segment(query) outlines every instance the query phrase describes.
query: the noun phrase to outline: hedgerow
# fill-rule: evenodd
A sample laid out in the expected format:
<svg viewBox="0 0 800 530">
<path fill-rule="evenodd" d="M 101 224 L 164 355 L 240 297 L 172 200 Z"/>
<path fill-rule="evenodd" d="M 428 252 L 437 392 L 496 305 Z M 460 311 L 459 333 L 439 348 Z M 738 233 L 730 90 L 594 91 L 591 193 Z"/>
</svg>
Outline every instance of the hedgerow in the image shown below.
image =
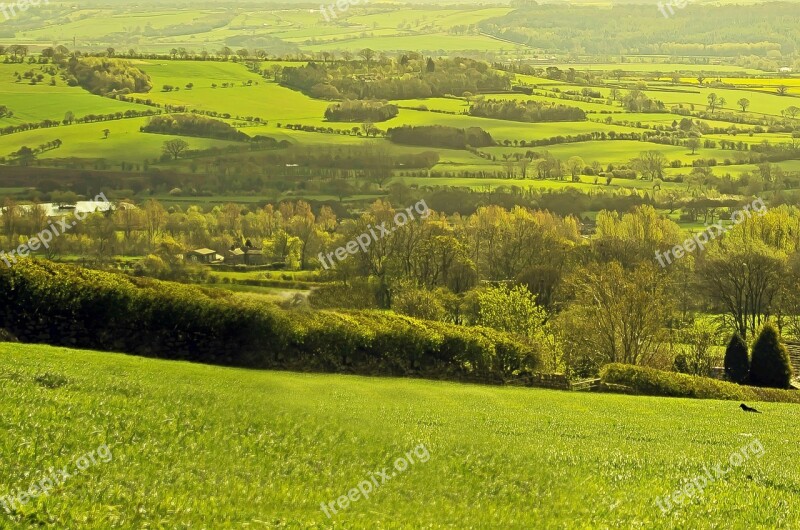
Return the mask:
<svg viewBox="0 0 800 530">
<path fill-rule="evenodd" d="M 0 272 L 0 287 L 6 302 L 0 309 L 0 326 L 24 342 L 36 342 L 69 347 L 123 352 L 144 356 L 243 367 L 457 379 L 501 383 L 520 371 L 534 371 L 540 362 L 536 351 L 506 334 L 489 329 L 460 327 L 377 311 L 344 311 L 282 310 L 272 305 L 239 299 L 227 292 L 97 271 L 28 258 Z"/>
<path fill-rule="evenodd" d="M 645 395 L 658 396 L 747 401 L 785 402 L 800 403 L 800 393 L 791 391 L 744 386 L 729 382 L 698 376 L 663 371 L 644 367 L 614 363 L 603 366 L 600 372 L 601 381 L 605 384 L 626 386 L 634 393 Z"/>
</svg>

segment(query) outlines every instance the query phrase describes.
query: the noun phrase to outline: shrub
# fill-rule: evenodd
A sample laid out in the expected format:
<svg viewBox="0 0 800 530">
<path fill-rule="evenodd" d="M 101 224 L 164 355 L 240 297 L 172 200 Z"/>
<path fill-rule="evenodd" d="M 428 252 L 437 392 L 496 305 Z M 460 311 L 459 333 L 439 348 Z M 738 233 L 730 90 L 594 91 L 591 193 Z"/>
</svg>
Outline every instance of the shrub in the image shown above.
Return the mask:
<svg viewBox="0 0 800 530">
<path fill-rule="evenodd" d="M 533 100 L 526 101 L 510 100 L 490 100 L 476 101 L 470 108 L 469 114 L 474 116 L 506 120 L 526 122 L 548 122 L 571 121 L 586 121 L 586 112 L 578 107 L 572 107 L 559 104 L 555 105 Z"/>
<path fill-rule="evenodd" d="M 747 381 L 750 368 L 749 363 L 747 344 L 737 331 L 731 338 L 726 349 L 724 363 L 725 374 L 728 380 L 739 384 L 743 384 Z"/>
<path fill-rule="evenodd" d="M 625 385 L 631 387 L 638 393 L 648 395 L 713 399 L 734 399 L 741 400 L 745 399 L 745 390 L 738 385 L 704 377 L 678 373 L 662 371 L 656 369 L 620 364 L 610 364 L 603 367 L 600 372 L 601 380 L 605 383 Z"/>
<path fill-rule="evenodd" d="M 160 358 L 245 367 L 461 379 L 502 383 L 520 370 L 533 371 L 539 364 L 538 355 L 528 345 L 504 333 L 481 328 L 463 328 L 439 322 L 430 322 L 379 311 L 313 311 L 305 309 L 282 310 L 269 304 L 240 299 L 227 292 L 91 270 L 31 259 L 22 259 L 11 269 L 0 270 L 0 290 L 7 300 L 0 308 L 0 327 L 24 341 L 80 348 L 115 351 Z"/>
<path fill-rule="evenodd" d="M 511 288 L 503 284 L 496 286 L 491 286 L 477 292 L 479 312 L 477 323 L 481 325 L 534 339 L 541 339 L 544 323 L 547 319 L 547 315 L 543 308 L 537 304 L 536 297 L 524 285 L 518 285 Z"/>
<path fill-rule="evenodd" d="M 673 367 L 674 371 L 679 373 L 686 374 L 691 374 L 691 369 L 690 369 L 687 357 L 685 354 L 678 354 L 674 360 Z"/>
<path fill-rule="evenodd" d="M 789 356 L 787 350 L 780 342 L 778 330 L 772 323 L 766 323 L 762 328 L 760 333 L 753 346 L 750 370 L 750 382 L 755 386 L 786 389 L 790 387 L 792 372 Z"/>
<path fill-rule="evenodd" d="M 479 127 L 471 127 L 463 129 L 447 126 L 434 125 L 424 126 L 413 126 L 405 125 L 401 127 L 390 128 L 387 132 L 387 138 L 394 143 L 409 145 L 416 145 L 430 147 L 442 147 L 456 149 L 464 149 L 468 146 L 475 147 L 487 147 L 495 144 L 490 134 Z"/>
<path fill-rule="evenodd" d="M 392 309 L 401 314 L 426 320 L 433 320 L 440 321 L 445 320 L 447 313 L 438 293 L 435 293 L 429 290 L 405 286 L 392 296 Z"/>
<path fill-rule="evenodd" d="M 751 387 L 704 377 L 662 371 L 650 368 L 615 363 L 606 365 L 600 371 L 601 381 L 606 385 L 622 385 L 626 391 L 643 395 L 725 400 L 785 402 L 800 403 L 800 393 L 789 391 Z"/>
<path fill-rule="evenodd" d="M 140 130 L 144 132 L 220 139 L 236 141 L 244 141 L 249 140 L 248 136 L 224 121 L 200 115 L 180 114 L 168 114 L 155 116 L 149 119 L 148 123 Z"/>
<path fill-rule="evenodd" d="M 81 57 L 67 61 L 67 82 L 69 86 L 79 85 L 94 94 L 102 95 L 127 90 L 128 92 L 147 93 L 152 87 L 152 81 L 148 75 L 130 62 L 118 59 L 91 57 Z"/>
</svg>

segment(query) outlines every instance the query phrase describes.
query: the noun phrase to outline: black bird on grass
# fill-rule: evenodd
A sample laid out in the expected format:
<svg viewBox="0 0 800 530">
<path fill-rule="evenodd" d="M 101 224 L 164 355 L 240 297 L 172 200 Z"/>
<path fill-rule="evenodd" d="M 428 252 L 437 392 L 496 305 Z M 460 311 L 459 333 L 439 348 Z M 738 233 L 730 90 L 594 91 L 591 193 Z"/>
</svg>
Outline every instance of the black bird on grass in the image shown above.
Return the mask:
<svg viewBox="0 0 800 530">
<path fill-rule="evenodd" d="M 747 412 L 758 413 L 762 413 L 754 408 L 752 408 L 743 403 L 740 406 L 743 411 Z"/>
</svg>

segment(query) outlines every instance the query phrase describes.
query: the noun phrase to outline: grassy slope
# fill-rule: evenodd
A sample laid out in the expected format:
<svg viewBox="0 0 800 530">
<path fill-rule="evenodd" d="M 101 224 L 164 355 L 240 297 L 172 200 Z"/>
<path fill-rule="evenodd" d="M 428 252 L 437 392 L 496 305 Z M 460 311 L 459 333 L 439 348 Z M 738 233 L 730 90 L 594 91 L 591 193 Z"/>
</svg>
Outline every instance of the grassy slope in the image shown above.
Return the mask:
<svg viewBox="0 0 800 530">
<path fill-rule="evenodd" d="M 23 145 L 34 147 L 59 138 L 63 143 L 61 147 L 38 155 L 39 159 L 77 157 L 86 159 L 105 158 L 112 161 L 124 161 L 139 163 L 149 159 L 156 159 L 161 155 L 163 143 L 179 136 L 142 133 L 139 129 L 147 123 L 148 118 L 133 118 L 127 119 L 81 124 L 44 129 L 37 129 L 0 137 L 0 156 L 8 155 Z M 232 142 L 205 138 L 185 137 L 191 149 L 204 149 L 216 146 L 223 146 L 236 144 Z M 109 129 L 111 133 L 108 139 L 104 139 L 103 129 Z"/>
<path fill-rule="evenodd" d="M 112 447 L 113 461 L 94 466 L 25 510 L 28 524 L 39 518 L 58 528 L 159 528 L 330 527 L 318 505 L 342 495 L 422 442 L 430 450 L 430 461 L 416 464 L 334 518 L 338 528 L 796 528 L 800 520 L 800 479 L 795 471 L 796 442 L 800 433 L 793 405 L 763 404 L 764 415 L 747 415 L 730 402 L 680 400 L 459 385 L 421 381 L 244 371 L 46 347 L 1 344 L 0 353 L 0 422 L 3 426 L 0 495 L 39 479 L 50 466 L 61 466 L 106 442 Z M 708 488 L 703 498 L 664 517 L 654 503 L 656 495 L 665 495 L 757 437 L 766 452 Z M 51 390 L 35 383 L 34 376 L 46 373 L 66 376 L 67 385 Z"/>
<path fill-rule="evenodd" d="M 94 95 L 78 87 L 68 87 L 58 76 L 56 86 L 50 86 L 51 75 L 45 75 L 45 79 L 37 85 L 30 85 L 27 79 L 17 82 L 15 72 L 22 74 L 32 69 L 37 75 L 45 73 L 40 65 L 0 64 L 0 104 L 7 106 L 15 113 L 13 117 L 0 119 L 0 127 L 40 121 L 47 119 L 62 121 L 67 111 L 72 111 L 76 118 L 91 114 L 109 114 L 131 110 L 150 110 L 147 106 L 123 102 Z"/>
<path fill-rule="evenodd" d="M 305 52 L 320 49 L 361 49 L 366 46 L 381 50 L 403 50 L 417 48 L 407 39 L 414 39 L 413 44 L 420 44 L 419 48 L 442 49 L 455 51 L 469 49 L 492 50 L 512 50 L 515 46 L 478 35 L 454 36 L 446 32 L 453 26 L 475 24 L 483 20 L 507 14 L 512 8 L 464 5 L 477 2 L 461 2 L 461 6 L 449 9 L 427 6 L 411 9 L 373 3 L 367 8 L 354 5 L 347 9 L 349 17 L 346 22 L 336 20 L 327 23 L 319 8 L 304 6 L 292 9 L 272 9 L 265 11 L 251 5 L 240 8 L 230 6 L 226 9 L 202 7 L 177 9 L 173 6 L 128 6 L 124 9 L 74 7 L 71 13 L 47 17 L 39 24 L 34 24 L 18 31 L 12 42 L 43 46 L 55 42 L 71 42 L 74 37 L 78 44 L 99 47 L 114 45 L 127 50 L 127 44 L 119 44 L 119 33 L 129 35 L 138 40 L 137 49 L 166 52 L 173 47 L 219 50 L 230 37 L 245 34 L 271 35 L 299 45 Z M 197 24 L 206 25 L 209 20 L 223 22 L 231 14 L 230 22 L 214 28 L 195 28 L 195 33 L 171 35 L 146 35 L 144 29 L 148 25 L 157 30 L 176 25 Z M 0 18 L 0 24 L 20 25 L 24 17 L 9 22 Z M 337 42 L 329 42 L 332 38 L 341 39 Z"/>
</svg>

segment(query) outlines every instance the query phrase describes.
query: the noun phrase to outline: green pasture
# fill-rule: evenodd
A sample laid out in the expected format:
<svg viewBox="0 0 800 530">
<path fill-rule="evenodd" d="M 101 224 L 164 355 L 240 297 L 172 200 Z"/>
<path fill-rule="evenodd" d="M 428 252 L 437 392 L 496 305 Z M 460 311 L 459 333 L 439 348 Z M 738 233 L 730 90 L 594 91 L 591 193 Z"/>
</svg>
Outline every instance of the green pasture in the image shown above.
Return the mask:
<svg viewBox="0 0 800 530">
<path fill-rule="evenodd" d="M 456 36 L 445 33 L 435 34 L 410 35 L 382 37 L 359 37 L 328 42 L 304 47 L 304 50 L 313 52 L 345 50 L 356 51 L 367 48 L 382 52 L 414 50 L 431 52 L 440 51 L 450 53 L 465 50 L 493 51 L 514 50 L 516 45 L 481 35 L 472 35 Z"/>
<path fill-rule="evenodd" d="M 286 528 L 701 528 L 796 528 L 800 523 L 800 479 L 794 469 L 797 439 L 796 404 L 754 403 L 764 414 L 742 414 L 736 402 L 610 395 L 380 378 L 238 370 L 42 346 L 0 344 L 0 417 L 8 428 L 0 443 L 0 496 L 25 488 L 47 475 L 49 467 L 73 469 L 78 457 L 107 444 L 111 458 L 94 464 L 49 492 L 3 516 L 3 527 L 26 528 L 37 526 L 92 529 L 281 527 Z M 656 503 L 721 463 L 729 470 L 664 514 Z M 320 507 L 347 495 L 371 474 L 386 469 L 387 475 L 373 490 L 327 516 Z M 751 449 L 737 467 L 726 464 L 746 446 Z M 395 463 L 410 452 L 417 457 L 401 472 Z"/>
<path fill-rule="evenodd" d="M 138 130 L 146 123 L 147 118 L 134 118 L 112 121 L 70 125 L 46 129 L 38 129 L 0 137 L 0 156 L 6 156 L 24 146 L 33 148 L 59 138 L 63 143 L 60 148 L 50 150 L 38 155 L 38 159 L 61 159 L 66 158 L 105 159 L 112 162 L 122 161 L 138 163 L 159 158 L 165 141 L 177 137 L 166 135 L 143 133 Z M 234 142 L 201 138 L 185 138 L 189 145 L 189 149 L 205 149 L 215 146 L 232 145 Z M 109 138 L 104 139 L 104 129 L 110 130 Z"/>
<path fill-rule="evenodd" d="M 146 106 L 127 103 L 94 95 L 78 87 L 69 87 L 56 75 L 56 86 L 50 86 L 51 76 L 43 72 L 40 65 L 0 64 L 0 104 L 8 107 L 15 114 L 10 118 L 0 118 L 0 127 L 40 121 L 48 119 L 61 121 L 70 110 L 76 118 L 92 114 L 108 114 L 130 110 L 148 110 Z M 22 75 L 29 70 L 37 74 L 45 74 L 43 82 L 31 85 L 28 79 L 17 81 L 15 73 Z"/>
</svg>

